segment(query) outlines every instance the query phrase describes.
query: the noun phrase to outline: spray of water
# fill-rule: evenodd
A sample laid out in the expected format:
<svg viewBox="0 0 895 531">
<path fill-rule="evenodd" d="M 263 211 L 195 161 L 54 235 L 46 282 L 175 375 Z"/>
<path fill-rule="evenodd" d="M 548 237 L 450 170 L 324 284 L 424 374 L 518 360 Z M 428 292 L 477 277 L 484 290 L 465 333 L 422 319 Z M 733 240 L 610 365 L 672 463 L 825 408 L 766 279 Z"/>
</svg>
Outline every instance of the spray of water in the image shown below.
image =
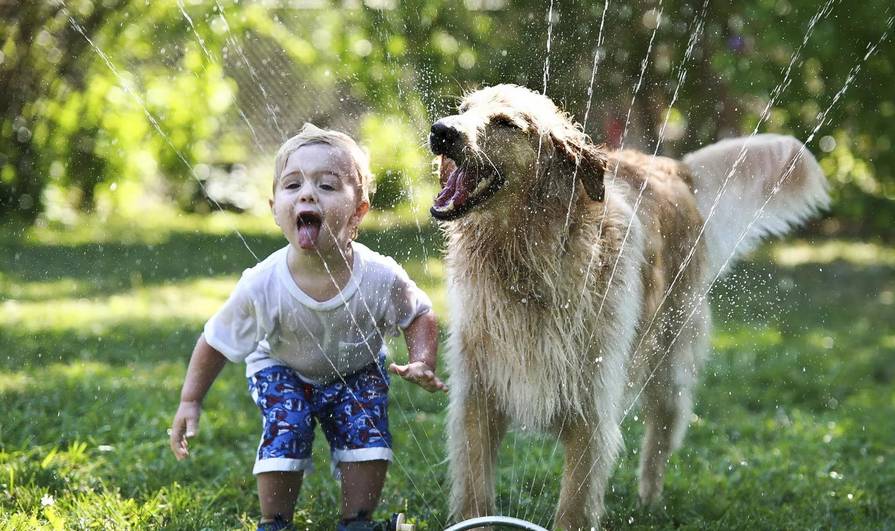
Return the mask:
<svg viewBox="0 0 895 531">
<path fill-rule="evenodd" d="M 142 98 L 125 77 L 119 72 L 117 68 L 107 55 L 89 38 L 83 27 L 70 18 L 70 22 L 73 28 L 81 34 L 91 47 L 104 62 L 121 84 L 125 92 L 129 94 L 140 107 L 152 125 L 182 162 L 199 185 L 203 192 L 207 192 L 203 183 L 184 155 L 171 141 L 149 109 Z M 232 223 L 228 221 L 230 228 L 239 238 L 245 247 L 258 263 L 259 258 L 250 247 L 244 237 Z M 223 207 L 206 193 L 206 195 L 219 210 L 223 211 Z"/>
<path fill-rule="evenodd" d="M 800 46 L 793 54 L 783 76 L 783 80 L 776 86 L 768 103 L 762 112 L 756 125 L 753 129 L 722 184 L 706 217 L 694 244 L 668 288 L 648 324 L 635 351 L 639 350 L 665 304 L 669 295 L 673 290 L 681 276 L 692 261 L 696 251 L 698 242 L 703 238 L 709 222 L 714 216 L 721 201 L 728 187 L 736 178 L 737 170 L 748 154 L 749 141 L 758 133 L 761 125 L 769 118 L 772 107 L 790 84 L 790 76 L 793 66 L 799 58 L 812 33 L 817 22 L 830 13 L 833 0 L 829 0 L 812 18 L 805 35 Z M 741 235 L 737 246 L 744 239 L 747 232 Z M 809 141 L 813 138 L 813 134 L 806 140 Z M 660 139 L 664 136 L 660 134 Z M 754 224 L 754 219 L 750 226 Z M 692 50 L 691 46 L 688 51 Z"/>
<path fill-rule="evenodd" d="M 409 430 L 409 434 L 420 452 L 426 460 L 427 467 L 443 497 L 444 495 L 440 482 L 435 474 L 435 464 L 428 461 L 427 453 L 416 434 L 416 430 Z M 409 407 L 404 407 L 399 401 L 395 400 L 395 395 L 391 395 L 391 399 L 398 407 L 407 426 L 413 425 L 407 414 L 407 409 L 417 409 L 409 397 Z M 401 463 L 400 459 L 395 458 L 395 461 L 415 490 L 419 493 L 423 492 L 414 479 L 414 475 Z M 364 344 L 373 363 L 377 363 L 379 353 L 374 351 L 368 342 Z M 335 278 L 329 267 L 327 260 L 317 250 L 317 254 L 330 277 L 335 282 Z M 340 257 L 347 268 L 351 269 L 353 266 L 343 249 L 339 248 Z M 364 309 L 369 316 L 374 314 L 364 298 L 358 295 L 363 303 Z M 427 497 L 423 496 L 424 500 L 433 516 L 437 519 L 437 513 L 431 505 Z M 374 325 L 377 334 L 383 341 L 386 335 L 378 325 Z M 329 233 L 331 237 L 335 239 L 336 235 L 328 224 L 324 223 L 323 225 Z M 348 302 L 344 295 L 343 290 L 339 290 L 339 296 L 343 304 L 347 306 Z M 349 313 L 352 322 L 358 329 L 362 329 L 355 316 Z M 332 362 L 327 358 L 334 371 L 345 384 L 345 379 L 336 369 Z M 424 431 L 429 449 L 434 446 L 427 432 Z M 359 288 L 356 276 L 352 275 L 350 281 L 355 283 L 355 287 Z M 383 377 L 387 376 L 383 372 Z"/>
<path fill-rule="evenodd" d="M 246 57 L 242 46 L 233 38 L 231 29 L 226 17 L 225 10 L 218 0 L 216 6 L 220 14 L 220 18 L 228 35 L 226 40 L 227 44 L 235 50 L 249 70 L 251 76 L 261 88 L 263 94 L 266 100 L 266 92 L 262 84 L 258 80 L 257 76 Z M 245 113 L 239 105 L 235 94 L 231 94 L 231 98 L 238 113 L 248 128 L 251 133 L 256 146 L 261 150 L 262 146 L 255 129 Z M 275 124 L 279 130 L 279 126 L 276 122 L 276 114 L 271 114 Z"/>
<path fill-rule="evenodd" d="M 667 350 L 662 354 L 653 371 L 649 374 L 644 383 L 635 395 L 620 421 L 623 422 L 629 415 L 633 407 L 668 355 L 683 331 L 699 310 L 699 302 L 705 300 L 713 287 L 722 277 L 727 267 L 737 255 L 737 249 L 743 242 L 755 224 L 761 217 L 770 202 L 782 188 L 783 184 L 793 173 L 806 148 L 804 144 L 793 158 L 781 177 L 772 189 L 764 203 L 757 211 L 747 227 L 741 231 L 739 238 L 718 272 L 703 292 L 699 294 L 687 316 L 680 325 Z M 826 109 L 817 118 L 817 123 L 808 137 L 807 141 L 811 141 L 826 122 L 826 118 L 856 78 L 864 63 L 877 51 L 880 44 L 888 39 L 888 34 L 895 21 L 895 16 L 887 20 L 887 29 L 876 43 L 868 44 L 868 50 L 862 59 L 852 68 L 843 85 Z M 810 28 L 813 28 L 818 20 L 829 13 L 830 2 L 828 2 L 812 20 Z M 731 180 L 737 166 L 746 156 L 742 152 L 725 180 L 725 185 Z M 714 213 L 718 203 L 716 200 L 711 212 Z M 684 268 L 692 257 L 692 251 L 684 265 Z M 758 132 L 756 127 L 750 138 Z M 704 223 L 700 237 L 706 228 Z M 593 466 L 587 473 L 593 473 Z M 706 225 L 711 215 L 706 217 Z M 783 94 L 781 89 L 776 96 Z M 802 43 L 807 42 L 809 34 Z M 668 297 L 666 292 L 663 302 Z M 789 82 L 785 80 L 781 85 Z M 794 58 L 790 66 L 795 62 Z M 680 272 L 675 280 L 679 278 Z"/>
<path fill-rule="evenodd" d="M 553 36 L 554 10 L 554 0 L 550 0 L 547 13 L 547 35 L 543 73 L 543 79 L 542 94 L 546 94 L 550 75 L 550 61 Z M 511 468 L 511 484 L 517 484 L 515 473 L 517 468 L 515 463 L 516 449 L 518 441 L 518 433 L 513 431 L 513 445 L 511 455 L 513 462 Z M 543 131 L 539 131 L 538 144 L 535 172 L 540 173 L 540 163 L 543 146 Z M 520 506 L 521 504 L 522 489 L 520 489 Z"/>
<path fill-rule="evenodd" d="M 181 13 L 187 22 L 196 38 L 198 44 L 205 54 L 208 59 L 212 64 L 216 64 L 215 59 L 205 46 L 205 42 L 199 33 L 192 19 L 188 14 L 183 4 L 182 0 L 176 0 Z"/>
<path fill-rule="evenodd" d="M 783 79 L 774 90 L 771 98 L 761 115 L 760 120 L 749 137 L 756 135 L 761 124 L 769 117 L 770 111 L 776 101 L 785 91 L 791 82 L 790 77 L 793 68 L 812 34 L 817 22 L 828 16 L 832 9 L 833 0 L 829 0 L 815 15 L 810 21 L 809 26 L 797 51 L 793 53 L 789 64 L 784 72 Z M 677 99 L 680 88 L 686 80 L 686 71 L 684 65 L 691 55 L 697 41 L 697 37 L 701 32 L 707 6 L 707 1 L 703 6 L 702 14 L 698 20 L 696 28 L 691 34 L 683 61 L 679 68 L 678 81 L 673 98 L 669 106 L 670 111 Z M 637 346 L 636 350 L 642 347 L 643 339 L 654 324 L 656 319 L 681 275 L 690 263 L 695 253 L 696 246 L 694 245 L 674 279 L 664 294 L 655 314 L 651 318 L 647 327 L 641 337 L 641 344 Z M 739 166 L 745 158 L 747 149 L 745 146 L 734 164 L 732 170 L 725 180 L 712 208 L 700 232 L 697 242 L 704 234 L 705 228 L 715 211 L 720 200 Z M 655 35 L 654 31 L 646 57 L 641 64 L 641 75 L 635 87 L 635 94 L 628 112 L 625 124 L 625 130 L 622 140 L 622 148 L 625 142 L 632 112 L 637 94 L 642 83 L 648 61 L 648 57 Z M 699 302 L 707 296 L 708 291 L 694 302 L 693 309 L 679 330 L 672 344 L 673 345 L 686 325 L 697 311 Z M 670 112 L 666 113 L 666 117 L 660 131 L 659 138 L 653 158 L 657 157 L 659 146 L 664 138 Z M 657 367 L 648 377 L 642 388 L 638 391 L 633 402 L 639 397 L 650 380 L 655 376 L 655 372 L 668 354 L 667 350 L 663 355 Z M 850 75 L 844 87 L 835 97 L 833 104 L 840 98 L 860 69 L 860 64 Z M 640 206 L 643 192 L 646 186 L 646 181 L 639 191 L 633 210 L 635 216 Z M 750 229 L 765 210 L 763 206 L 756 214 L 749 226 Z M 617 260 L 610 275 L 609 286 L 611 286 L 618 264 Z M 822 118 L 807 140 L 813 139 L 817 129 L 824 123 Z M 586 278 L 588 278 L 593 265 L 596 252 L 591 257 Z M 864 61 L 875 51 L 878 44 L 871 47 L 865 56 Z M 598 315 L 602 313 L 609 287 L 601 303 Z M 591 85 L 588 94 L 588 109 L 593 94 Z M 737 248 L 743 240 L 749 229 L 747 228 L 737 243 Z M 627 409 L 622 420 L 627 417 L 634 405 L 630 405 Z M 782 184 L 782 179 L 772 193 L 776 194 Z M 623 250 L 628 237 L 626 232 L 622 246 Z M 651 172 L 652 162 L 647 172 L 647 182 Z M 793 171 L 791 167 L 783 178 L 784 179 Z M 888 38 L 885 33 L 880 42 Z M 554 451 L 559 444 L 555 442 Z M 658 16 L 661 22 L 661 11 Z M 728 262 L 733 258 L 732 254 Z"/>
<path fill-rule="evenodd" d="M 609 0 L 605 0 L 602 12 L 597 41 L 595 47 L 592 69 L 587 92 L 588 99 L 582 124 L 588 122 L 598 70 L 601 60 L 606 56 L 603 48 L 606 17 L 609 6 Z M 545 469 L 542 465 L 544 456 L 540 452 L 534 478 L 532 478 L 528 494 L 530 498 L 541 500 L 546 486 L 546 481 L 540 481 L 540 489 L 536 497 L 534 494 L 534 489 L 537 482 L 537 471 Z M 571 194 L 567 210 L 566 220 L 564 226 L 564 232 L 568 232 L 571 220 L 571 213 L 575 194 Z M 573 172 L 571 190 L 575 189 L 577 185 L 578 166 Z M 559 443 L 555 442 L 549 456 L 550 461 L 554 458 L 559 447 Z M 520 488 L 517 506 L 521 510 L 523 506 L 522 497 L 524 489 Z M 585 285 L 588 280 L 593 259 L 594 253 L 591 258 L 585 278 Z M 531 508 L 532 514 L 538 509 L 537 505 Z M 563 419 L 560 431 L 565 427 L 565 419 Z M 514 433 L 514 445 L 513 452 L 515 455 L 515 430 Z M 532 518 L 528 514 L 525 518 Z M 578 152 L 579 159 L 582 154 Z M 540 160 L 540 154 L 536 160 Z"/>
<path fill-rule="evenodd" d="M 94 43 L 79 24 L 69 16 L 70 23 L 84 38 L 121 84 L 124 89 L 140 107 L 154 128 L 189 170 L 201 188 L 205 190 L 204 185 L 183 153 L 175 147 L 140 95 L 123 75 L 119 71 L 107 54 Z M 261 89 L 269 115 L 280 132 L 285 137 L 277 121 L 277 116 L 267 99 L 267 93 L 241 47 L 231 39 L 227 40 L 236 51 Z M 426 451 L 423 444 L 416 434 L 416 430 L 409 430 L 411 438 L 426 461 L 426 467 L 432 476 L 434 484 L 441 490 L 441 482 L 435 473 L 436 464 L 428 461 L 428 456 L 431 452 Z M 211 62 L 215 63 L 214 58 L 205 46 L 192 21 L 184 9 L 182 2 L 178 2 L 178 6 L 194 32 L 203 50 Z M 395 463 L 416 491 L 422 494 L 423 490 L 414 479 L 414 474 L 404 466 L 400 459 L 395 459 Z M 409 419 L 407 411 L 417 409 L 408 396 L 409 406 L 404 406 L 392 395 L 393 400 L 404 418 L 405 425 L 412 426 L 413 422 Z M 261 261 L 238 229 L 230 223 L 230 229 L 237 235 L 256 262 Z M 319 352 L 325 352 L 323 346 L 311 331 L 307 323 L 299 318 L 299 323 L 312 339 Z M 437 516 L 438 512 L 429 503 L 429 497 L 421 496 L 440 527 L 442 523 Z M 249 127 L 256 142 L 260 146 L 257 135 L 246 116 L 240 108 L 239 113 Z M 330 359 L 326 358 L 334 372 L 347 388 L 347 383 Z M 378 352 L 373 352 L 371 347 L 367 345 L 372 362 L 378 361 Z M 427 448 L 434 448 L 435 446 L 425 430 Z M 334 278 L 325 260 L 320 257 L 330 277 Z M 215 207 L 222 211 L 222 206 L 209 196 Z M 376 325 L 376 333 L 381 337 L 385 337 L 383 331 Z M 422 244 L 422 231 L 417 218 L 419 238 Z M 226 24 L 223 8 L 217 3 L 222 18 Z M 365 312 L 372 314 L 371 310 L 364 299 Z M 343 303 L 348 304 L 340 290 L 339 294 Z M 342 252 L 341 257 L 349 266 L 347 257 Z M 332 237 L 332 229 L 325 224 Z M 352 314 L 352 319 L 357 327 L 357 321 Z M 442 490 L 441 497 L 445 497 Z"/>
<path fill-rule="evenodd" d="M 554 0 L 550 0 L 547 16 L 547 38 L 545 58 L 545 62 L 543 72 L 543 87 L 542 94 L 546 94 L 550 72 L 550 60 L 552 41 L 554 10 Z"/>
<path fill-rule="evenodd" d="M 84 38 L 122 85 L 123 89 L 134 99 L 155 129 L 189 170 L 204 191 L 204 185 L 181 152 L 172 143 L 139 94 L 119 71 L 112 61 L 89 37 L 83 28 L 70 17 L 70 23 Z M 771 97 L 750 137 L 756 134 L 760 125 L 769 117 L 771 109 L 779 97 L 784 93 L 791 83 L 791 74 L 811 36 L 817 23 L 830 15 L 835 0 L 828 0 L 813 17 L 798 49 L 794 52 L 781 80 L 772 93 Z M 895 18 L 890 18 L 887 22 L 887 30 L 877 42 L 869 45 L 866 54 L 850 72 L 843 86 L 837 93 L 825 111 L 818 116 L 816 125 L 807 139 L 810 142 L 825 123 L 828 115 L 858 76 L 864 63 L 878 50 L 879 45 L 887 39 Z M 660 1 L 658 22 L 652 33 L 646 55 L 641 63 L 641 74 L 634 86 L 634 91 L 626 119 L 620 147 L 623 147 L 626 141 L 634 107 L 643 82 L 656 35 L 661 20 L 662 6 Z M 237 53 L 253 79 L 258 85 L 264 98 L 267 112 L 282 137 L 287 137 L 277 119 L 277 114 L 271 106 L 265 87 L 242 49 L 231 36 L 227 41 Z M 706 2 L 703 7 L 702 13 L 690 38 L 684 58 L 678 68 L 678 83 L 669 108 L 673 107 L 678 97 L 680 88 L 686 81 L 686 70 L 685 65 L 691 56 L 699 35 L 702 31 Z M 605 1 L 590 82 L 587 93 L 588 98 L 584 122 L 586 124 L 591 105 L 598 68 L 602 57 L 603 31 L 609 2 Z M 550 61 L 554 13 L 554 4 L 551 0 L 548 11 L 548 35 L 543 77 L 543 92 L 546 93 L 550 75 Z M 742 242 L 749 230 L 761 216 L 765 207 L 779 190 L 784 180 L 792 173 L 794 166 L 790 166 L 770 194 L 768 199 L 756 214 L 753 220 L 741 235 L 737 245 Z M 182 1 L 178 0 L 178 6 L 196 36 L 200 46 L 212 63 L 216 64 L 214 58 L 205 45 L 195 26 L 185 10 Z M 413 478 L 413 474 L 396 457 L 395 461 L 418 494 L 424 494 Z M 746 147 L 737 159 L 719 194 L 719 199 L 733 176 L 738 165 L 745 159 Z M 692 249 L 684 264 L 665 294 L 659 308 L 663 305 L 669 293 L 692 258 L 694 251 Z M 255 260 L 259 260 L 241 233 L 231 223 L 231 228 Z M 666 113 L 666 118 L 661 128 L 657 145 L 653 157 L 657 155 L 659 147 L 664 137 L 670 113 Z M 255 130 L 242 110 L 237 106 L 239 113 L 251 131 L 256 143 L 260 145 Z M 410 430 L 411 437 L 424 456 L 428 454 L 423 448 L 423 444 L 416 435 L 414 430 Z M 700 300 L 704 300 L 713 286 L 720 278 L 720 272 L 712 281 L 704 293 L 699 294 Z M 680 329 L 682 330 L 697 312 L 699 305 L 695 304 Z M 230 30 L 226 20 L 223 7 L 216 2 L 219 11 L 228 31 Z M 718 204 L 717 199 L 705 220 L 706 224 L 714 214 Z M 641 188 L 635 203 L 635 214 L 641 203 L 643 188 Z M 647 330 L 652 327 L 658 314 L 658 309 L 650 321 Z M 422 244 L 422 231 L 417 218 L 416 222 L 420 240 Z M 588 276 L 594 264 L 594 253 L 588 266 Z M 725 262 L 725 266 L 734 259 L 735 249 Z M 532 479 L 529 497 L 533 495 L 534 485 L 538 482 Z M 522 489 L 520 489 L 518 502 L 520 510 L 522 503 Z M 430 448 L 435 446 L 426 433 L 427 443 Z M 536 499 L 541 499 L 545 482 L 541 482 L 541 491 Z M 605 299 L 605 295 L 598 311 L 602 312 Z M 407 414 L 404 407 L 399 407 L 406 419 Z M 624 419 L 631 412 L 630 406 L 625 412 Z M 216 201 L 212 200 L 218 209 L 224 210 Z M 646 387 L 645 383 L 636 396 L 640 395 Z M 370 354 L 373 359 L 378 355 L 371 350 Z M 613 277 L 618 265 L 616 262 L 612 272 Z M 672 342 L 676 342 L 680 335 L 680 330 Z M 700 233 L 700 239 L 705 230 L 705 223 Z M 554 444 L 553 455 L 558 448 L 558 444 Z M 668 354 L 667 350 L 661 359 L 660 364 Z M 437 514 L 430 505 L 430 514 Z M 537 512 L 537 507 L 533 507 L 530 514 Z M 302 326 L 309 331 L 306 323 L 301 322 Z M 654 373 L 649 375 L 647 382 L 654 377 Z M 322 346 L 318 342 L 317 347 L 322 351 Z M 436 479 L 435 484 L 440 486 L 440 482 Z M 428 496 L 420 496 L 426 501 Z M 612 275 L 608 283 L 612 284 Z M 430 473 L 434 466 L 429 466 Z M 626 233 L 624 241 L 628 241 Z M 416 407 L 411 403 L 410 408 Z M 514 439 L 514 453 L 516 442 Z"/>
</svg>

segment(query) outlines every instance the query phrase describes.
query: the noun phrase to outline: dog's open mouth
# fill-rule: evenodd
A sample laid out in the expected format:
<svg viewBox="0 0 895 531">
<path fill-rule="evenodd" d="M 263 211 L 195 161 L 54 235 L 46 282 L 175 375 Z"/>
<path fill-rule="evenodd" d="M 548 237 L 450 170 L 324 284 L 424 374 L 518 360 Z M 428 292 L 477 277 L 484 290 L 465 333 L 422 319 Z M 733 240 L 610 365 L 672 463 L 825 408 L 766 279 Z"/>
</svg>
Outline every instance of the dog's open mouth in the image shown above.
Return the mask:
<svg viewBox="0 0 895 531">
<path fill-rule="evenodd" d="M 310 249 L 315 248 L 322 224 L 322 220 L 317 213 L 305 213 L 299 214 L 296 221 L 298 233 L 298 238 L 299 244 L 302 249 Z"/>
<path fill-rule="evenodd" d="M 505 182 L 501 174 L 494 167 L 484 167 L 469 163 L 462 164 L 458 166 L 454 160 L 441 154 L 440 169 L 440 177 L 442 189 L 436 198 L 431 209 L 432 216 L 441 221 L 447 221 L 459 218 L 468 212 L 475 206 L 483 202 L 499 190 Z"/>
</svg>

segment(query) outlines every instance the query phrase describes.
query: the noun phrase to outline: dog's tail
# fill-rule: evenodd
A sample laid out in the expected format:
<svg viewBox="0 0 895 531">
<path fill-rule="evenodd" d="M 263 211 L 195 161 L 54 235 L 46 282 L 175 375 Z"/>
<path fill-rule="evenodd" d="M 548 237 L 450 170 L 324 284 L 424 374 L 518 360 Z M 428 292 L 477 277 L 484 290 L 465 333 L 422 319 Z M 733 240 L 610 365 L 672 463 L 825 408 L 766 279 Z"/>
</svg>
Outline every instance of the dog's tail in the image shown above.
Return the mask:
<svg viewBox="0 0 895 531">
<path fill-rule="evenodd" d="M 697 204 L 702 217 L 707 220 L 705 231 L 713 277 L 724 270 L 740 256 L 754 249 L 765 236 L 782 235 L 829 206 L 828 183 L 822 169 L 803 143 L 792 137 L 772 134 L 763 134 L 725 140 L 712 144 L 684 157 L 694 176 Z"/>
</svg>

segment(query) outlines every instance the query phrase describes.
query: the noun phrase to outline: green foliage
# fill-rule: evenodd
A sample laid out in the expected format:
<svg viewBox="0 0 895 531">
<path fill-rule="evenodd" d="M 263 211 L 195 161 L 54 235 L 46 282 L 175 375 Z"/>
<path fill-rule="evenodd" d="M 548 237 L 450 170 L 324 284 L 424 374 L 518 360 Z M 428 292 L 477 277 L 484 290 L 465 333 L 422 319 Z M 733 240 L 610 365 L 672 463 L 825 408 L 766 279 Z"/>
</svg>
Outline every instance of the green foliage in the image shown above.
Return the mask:
<svg viewBox="0 0 895 531">
<path fill-rule="evenodd" d="M 381 163 L 382 205 L 400 203 L 415 182 L 432 182 L 417 159 L 426 158 L 425 140 L 431 120 L 450 112 L 462 91 L 485 84 L 512 82 L 545 91 L 583 123 L 593 139 L 676 155 L 726 135 L 766 131 L 790 133 L 808 142 L 832 180 L 836 201 L 828 229 L 890 234 L 895 191 L 893 150 L 895 102 L 886 88 L 893 71 L 892 12 L 883 1 L 854 4 L 805 0 L 751 0 L 747 2 L 695 4 L 678 0 L 634 4 L 475 0 L 462 3 L 434 0 L 297 7 L 289 2 L 70 1 L 12 3 L 0 21 L 0 108 L 4 109 L 0 131 L 0 216 L 35 220 L 48 196 L 89 210 L 99 184 L 142 182 L 147 190 L 159 189 L 189 208 L 196 165 L 244 164 L 266 156 L 305 121 L 347 130 L 369 145 Z M 371 120 L 402 131 L 400 145 L 369 124 Z"/>
<path fill-rule="evenodd" d="M 235 86 L 219 64 L 224 37 L 206 29 L 214 20 L 194 24 L 185 5 L 174 0 L 152 3 L 123 1 L 95 3 L 85 0 L 65 4 L 41 2 L 16 3 L 0 23 L 3 44 L 0 108 L 4 109 L 0 163 L 3 180 L 0 189 L 0 216 L 20 215 L 32 220 L 41 212 L 44 189 L 49 186 L 75 191 L 75 197 L 68 199 L 83 209 L 93 209 L 95 189 L 100 183 L 142 180 L 161 174 L 175 184 L 192 178 L 192 167 L 199 161 L 234 162 L 247 157 L 241 135 L 222 127 L 234 112 Z"/>
<path fill-rule="evenodd" d="M 434 196 L 434 190 L 427 189 L 425 183 L 419 183 L 418 176 L 425 175 L 430 165 L 430 159 L 422 156 L 421 150 L 410 147 L 417 141 L 408 123 L 399 117 L 395 117 L 385 120 L 376 115 L 368 115 L 361 125 L 361 137 L 367 140 L 367 146 L 370 151 L 372 171 L 377 175 L 377 187 L 373 202 L 373 208 L 394 208 L 399 205 L 408 205 L 413 197 L 416 183 Z"/>
<path fill-rule="evenodd" d="M 126 218 L 81 219 L 74 231 L 60 225 L 34 227 L 23 239 L 4 234 L 0 268 L 0 392 L 0 530 L 113 529 L 200 531 L 204 529 L 255 529 L 258 509 L 251 465 L 260 426 L 240 367 L 227 367 L 207 398 L 191 459 L 178 463 L 168 449 L 167 436 L 190 352 L 204 320 L 225 299 L 242 269 L 255 263 L 251 251 L 261 257 L 284 244 L 272 223 L 231 215 L 177 217 L 167 213 L 141 218 L 145 226 Z M 884 246 L 830 240 L 819 245 L 783 243 L 763 248 L 753 263 L 743 264 L 711 293 L 716 325 L 713 348 L 697 394 L 695 414 L 684 447 L 672 457 L 662 506 L 646 510 L 637 503 L 637 450 L 643 427 L 635 409 L 623 422 L 626 446 L 606 497 L 610 529 L 884 529 L 893 525 L 895 422 L 892 417 L 895 340 L 888 318 L 895 300 L 895 254 Z M 401 380 L 393 380 L 391 414 L 397 458 L 389 473 L 379 517 L 401 509 L 425 530 L 441 530 L 448 524 L 443 437 L 445 395 L 429 395 Z M 563 451 L 555 443 L 524 430 L 511 431 L 500 451 L 497 504 L 501 513 L 549 525 L 558 493 Z M 443 270 L 438 253 L 440 237 L 431 223 L 374 211 L 361 229 L 364 243 L 396 257 L 432 296 L 439 316 L 446 317 Z M 321 437 L 314 452 L 318 471 L 307 479 L 299 503 L 299 522 L 311 529 L 335 528 L 339 490 L 328 473 L 327 452 Z M 391 345 L 397 360 L 407 356 L 397 341 Z M 238 227 L 247 244 L 233 233 Z"/>
</svg>

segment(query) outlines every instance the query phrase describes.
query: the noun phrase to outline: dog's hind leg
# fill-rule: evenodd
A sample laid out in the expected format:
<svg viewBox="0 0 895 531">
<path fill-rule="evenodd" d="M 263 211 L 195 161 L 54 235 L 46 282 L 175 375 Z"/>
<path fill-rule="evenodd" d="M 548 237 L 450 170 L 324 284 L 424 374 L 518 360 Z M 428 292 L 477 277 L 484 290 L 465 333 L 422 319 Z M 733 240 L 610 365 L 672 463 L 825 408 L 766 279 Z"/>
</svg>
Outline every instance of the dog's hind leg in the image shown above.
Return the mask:
<svg viewBox="0 0 895 531">
<path fill-rule="evenodd" d="M 680 446 L 689 424 L 693 405 L 692 394 L 698 368 L 707 349 L 709 322 L 708 305 L 704 302 L 683 328 L 665 327 L 664 339 L 658 342 L 662 346 L 653 353 L 650 365 L 651 373 L 644 389 L 642 404 L 645 427 L 645 435 L 641 453 L 639 473 L 639 494 L 642 502 L 648 504 L 660 499 L 663 487 L 665 472 L 671 453 Z"/>
<path fill-rule="evenodd" d="M 451 507 L 454 517 L 462 520 L 482 516 L 492 516 L 494 512 L 494 468 L 499 444 L 507 428 L 507 418 L 495 406 L 493 398 L 482 392 L 453 388 L 451 392 L 456 392 L 458 396 L 453 397 L 448 412 L 448 456 L 451 463 Z"/>
<path fill-rule="evenodd" d="M 565 450 L 565 460 L 560 499 L 555 519 L 554 528 L 566 531 L 589 530 L 593 527 L 599 527 L 599 521 L 604 512 L 604 496 L 607 483 L 617 457 L 623 443 L 617 419 L 599 421 L 596 414 L 589 419 L 577 418 L 569 422 L 560 434 Z"/>
</svg>

